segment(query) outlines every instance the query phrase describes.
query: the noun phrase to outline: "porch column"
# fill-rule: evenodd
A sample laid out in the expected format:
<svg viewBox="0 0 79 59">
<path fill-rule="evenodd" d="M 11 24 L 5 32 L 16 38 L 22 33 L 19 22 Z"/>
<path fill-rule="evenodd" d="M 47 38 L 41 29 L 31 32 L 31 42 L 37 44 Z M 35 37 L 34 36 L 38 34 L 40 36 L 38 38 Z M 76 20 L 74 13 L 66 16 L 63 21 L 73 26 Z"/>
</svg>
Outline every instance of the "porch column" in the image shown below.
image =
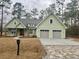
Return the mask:
<svg viewBox="0 0 79 59">
<path fill-rule="evenodd" d="M 35 35 L 35 30 L 33 30 L 33 35 Z"/>
<path fill-rule="evenodd" d="M 9 30 L 5 28 L 5 32 L 5 36 L 7 36 L 7 33 L 6 32 Z"/>
<path fill-rule="evenodd" d="M 24 33 L 23 38 L 25 35 L 25 27 L 24 29 Z"/>
</svg>

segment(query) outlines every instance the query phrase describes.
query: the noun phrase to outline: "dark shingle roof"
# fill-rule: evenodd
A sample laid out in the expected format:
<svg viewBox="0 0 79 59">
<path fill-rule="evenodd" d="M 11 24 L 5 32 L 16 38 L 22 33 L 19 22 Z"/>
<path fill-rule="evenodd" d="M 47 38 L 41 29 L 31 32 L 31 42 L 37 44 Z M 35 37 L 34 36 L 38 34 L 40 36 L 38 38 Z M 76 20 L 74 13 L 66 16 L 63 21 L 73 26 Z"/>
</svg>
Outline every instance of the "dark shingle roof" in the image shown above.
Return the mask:
<svg viewBox="0 0 79 59">
<path fill-rule="evenodd" d="M 36 28 L 37 24 L 40 24 L 38 23 L 42 20 L 34 18 L 30 19 L 26 18 L 27 19 L 20 19 L 21 22 L 27 27 L 27 26 L 31 28 Z"/>
</svg>

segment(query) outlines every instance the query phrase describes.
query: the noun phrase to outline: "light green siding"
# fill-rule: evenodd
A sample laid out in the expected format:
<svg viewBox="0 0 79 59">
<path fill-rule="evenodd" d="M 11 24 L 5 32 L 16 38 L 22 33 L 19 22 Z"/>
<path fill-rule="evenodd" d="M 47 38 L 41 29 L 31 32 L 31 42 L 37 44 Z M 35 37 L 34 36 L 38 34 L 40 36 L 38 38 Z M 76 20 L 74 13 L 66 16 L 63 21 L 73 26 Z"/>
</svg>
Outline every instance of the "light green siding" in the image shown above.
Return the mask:
<svg viewBox="0 0 79 59">
<path fill-rule="evenodd" d="M 50 16 L 43 21 L 37 26 L 37 30 L 36 31 L 37 37 L 40 37 L 40 30 L 49 30 L 49 37 L 50 39 L 53 38 L 53 34 L 52 31 L 55 30 L 61 30 L 62 31 L 61 34 L 61 38 L 65 38 L 65 28 L 55 17 L 51 15 L 52 16 Z M 50 23 L 50 19 L 52 19 L 53 23 L 51 25 Z"/>
<path fill-rule="evenodd" d="M 14 36 L 16 34 L 12 34 L 12 32 L 11 31 L 7 29 L 6 36 Z"/>
<path fill-rule="evenodd" d="M 15 19 L 11 21 L 4 27 L 7 28 L 27 28 L 17 19 Z"/>
<path fill-rule="evenodd" d="M 17 35 L 19 35 L 20 34 L 19 29 L 25 29 L 26 28 L 22 22 L 20 22 L 20 20 L 16 19 L 11 20 L 10 22 L 6 24 L 5 29 L 8 29 L 6 30 L 6 36 L 16 36 L 16 33 L 13 33 L 13 31 L 11 31 L 12 29 L 15 29 L 16 30 L 17 27 Z M 11 29 L 11 30 L 10 29 Z"/>
</svg>

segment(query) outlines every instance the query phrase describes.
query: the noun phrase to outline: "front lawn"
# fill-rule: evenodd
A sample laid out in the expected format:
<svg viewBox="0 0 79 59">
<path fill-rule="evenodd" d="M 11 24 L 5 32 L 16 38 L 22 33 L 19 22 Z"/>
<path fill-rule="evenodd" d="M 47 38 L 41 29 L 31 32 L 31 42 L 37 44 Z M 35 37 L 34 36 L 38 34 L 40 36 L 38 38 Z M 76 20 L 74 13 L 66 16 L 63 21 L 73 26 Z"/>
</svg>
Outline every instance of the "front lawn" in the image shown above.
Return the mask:
<svg viewBox="0 0 79 59">
<path fill-rule="evenodd" d="M 16 54 L 17 47 L 16 49 L 17 45 L 16 47 L 16 39 L 15 41 L 14 37 L 5 37 L 3 38 L 4 37 L 0 38 L 0 59 L 42 59 L 40 58 L 46 54 L 44 49 L 42 45 L 38 39 L 36 38 L 20 38 L 22 39 L 20 45 L 20 54 L 18 57 Z"/>
</svg>

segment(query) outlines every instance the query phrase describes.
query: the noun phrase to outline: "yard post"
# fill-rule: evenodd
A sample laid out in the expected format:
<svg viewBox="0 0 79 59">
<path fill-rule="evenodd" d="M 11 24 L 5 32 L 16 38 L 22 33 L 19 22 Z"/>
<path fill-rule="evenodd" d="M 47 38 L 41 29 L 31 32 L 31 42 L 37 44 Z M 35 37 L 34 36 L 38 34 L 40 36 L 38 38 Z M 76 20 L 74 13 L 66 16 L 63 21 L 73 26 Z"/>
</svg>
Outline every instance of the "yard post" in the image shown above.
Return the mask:
<svg viewBox="0 0 79 59">
<path fill-rule="evenodd" d="M 17 49 L 17 57 L 19 55 L 20 49 L 20 38 L 18 37 L 13 38 L 16 39 Z"/>
<path fill-rule="evenodd" d="M 20 47 L 20 40 L 18 38 L 17 43 L 17 55 L 19 55 Z"/>
</svg>

